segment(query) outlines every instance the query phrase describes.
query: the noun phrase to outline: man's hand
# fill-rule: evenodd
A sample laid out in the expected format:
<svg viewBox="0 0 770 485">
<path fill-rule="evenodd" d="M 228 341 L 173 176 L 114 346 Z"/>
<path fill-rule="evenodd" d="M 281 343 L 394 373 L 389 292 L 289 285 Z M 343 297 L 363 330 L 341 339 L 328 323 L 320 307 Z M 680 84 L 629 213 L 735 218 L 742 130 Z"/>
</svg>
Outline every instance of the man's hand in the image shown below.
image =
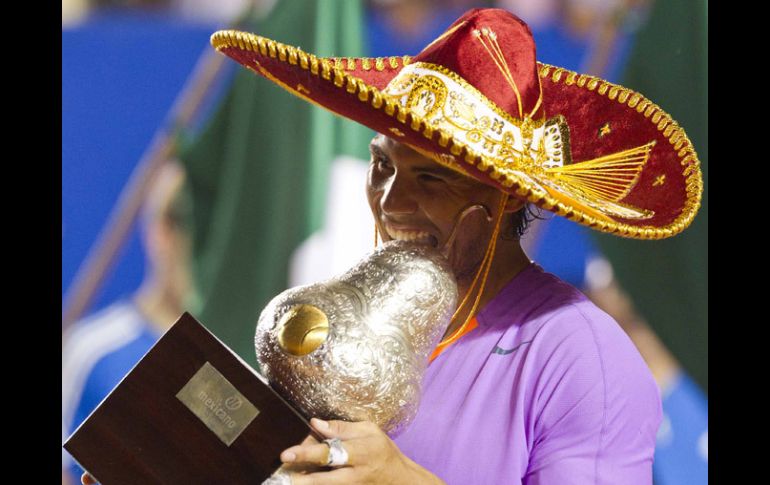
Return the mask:
<svg viewBox="0 0 770 485">
<path fill-rule="evenodd" d="M 373 423 L 367 422 L 323 421 L 313 417 L 310 425 L 326 438 L 339 438 L 348 454 L 348 461 L 346 465 L 329 471 L 319 471 L 303 474 L 291 473 L 292 485 L 375 484 L 442 484 L 442 481 L 406 457 L 389 437 Z M 329 446 L 324 443 L 315 443 L 307 440 L 301 444 L 284 450 L 281 454 L 281 460 L 287 465 L 304 465 L 323 466 L 328 462 Z"/>
</svg>

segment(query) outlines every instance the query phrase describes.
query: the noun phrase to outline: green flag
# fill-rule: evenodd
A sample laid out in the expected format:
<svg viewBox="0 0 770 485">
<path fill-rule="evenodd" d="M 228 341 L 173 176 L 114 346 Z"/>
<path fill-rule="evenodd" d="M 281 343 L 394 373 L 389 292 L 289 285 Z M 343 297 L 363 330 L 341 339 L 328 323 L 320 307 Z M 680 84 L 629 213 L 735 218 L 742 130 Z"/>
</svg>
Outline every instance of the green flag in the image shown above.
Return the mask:
<svg viewBox="0 0 770 485">
<path fill-rule="evenodd" d="M 619 281 L 633 298 L 638 309 L 685 368 L 706 392 L 708 383 L 708 261 L 708 173 L 707 169 L 708 151 L 708 4 L 706 0 L 669 0 L 655 2 L 647 24 L 638 34 L 622 84 L 638 91 L 653 100 L 685 129 L 700 159 L 705 188 L 700 211 L 688 229 L 672 239 L 652 242 L 624 240 L 603 235 L 597 237 L 597 241 L 612 262 Z"/>
<path fill-rule="evenodd" d="M 193 268 L 201 302 L 194 314 L 215 334 L 252 365 L 256 363 L 253 341 L 255 327 L 260 311 L 271 298 L 287 287 L 287 268 L 289 259 L 296 246 L 321 225 L 329 165 L 335 155 L 344 154 L 365 158 L 371 131 L 292 96 L 269 81 L 238 66 L 231 88 L 201 133 L 181 151 L 180 157 L 187 168 L 193 215 Z M 360 56 L 363 52 L 361 31 L 362 7 L 360 1 L 340 0 L 280 0 L 266 18 L 258 20 L 244 29 L 303 49 L 321 56 Z"/>
</svg>

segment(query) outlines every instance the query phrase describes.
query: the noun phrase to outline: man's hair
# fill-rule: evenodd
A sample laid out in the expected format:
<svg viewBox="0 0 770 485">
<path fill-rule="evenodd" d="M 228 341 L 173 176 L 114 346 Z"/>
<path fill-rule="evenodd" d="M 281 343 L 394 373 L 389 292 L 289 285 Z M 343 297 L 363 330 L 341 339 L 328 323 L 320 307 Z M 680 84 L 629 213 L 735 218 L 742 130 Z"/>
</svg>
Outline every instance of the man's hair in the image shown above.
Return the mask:
<svg viewBox="0 0 770 485">
<path fill-rule="evenodd" d="M 507 224 L 501 229 L 503 239 L 519 239 L 525 234 L 528 227 L 531 222 L 536 219 L 543 219 L 540 208 L 530 203 L 526 203 L 521 209 L 511 215 Z"/>
</svg>

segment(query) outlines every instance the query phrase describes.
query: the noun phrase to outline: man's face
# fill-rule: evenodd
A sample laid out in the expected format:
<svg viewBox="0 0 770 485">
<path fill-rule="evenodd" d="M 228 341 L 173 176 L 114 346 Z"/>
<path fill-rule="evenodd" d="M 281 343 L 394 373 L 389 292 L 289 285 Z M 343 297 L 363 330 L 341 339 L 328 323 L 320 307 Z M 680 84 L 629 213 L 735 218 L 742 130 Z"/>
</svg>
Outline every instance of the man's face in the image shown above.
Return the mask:
<svg viewBox="0 0 770 485">
<path fill-rule="evenodd" d="M 367 182 L 367 196 L 381 236 L 385 241 L 397 239 L 410 240 L 443 248 L 449 239 L 458 220 L 465 209 L 477 204 L 484 206 L 487 210 L 472 210 L 460 222 L 455 238 L 448 248 L 448 256 L 458 279 L 472 277 L 482 260 L 493 230 L 494 223 L 489 216 L 496 217 L 502 194 L 495 189 L 440 165 L 431 159 L 388 137 L 377 135 L 370 144 L 371 158 Z"/>
</svg>

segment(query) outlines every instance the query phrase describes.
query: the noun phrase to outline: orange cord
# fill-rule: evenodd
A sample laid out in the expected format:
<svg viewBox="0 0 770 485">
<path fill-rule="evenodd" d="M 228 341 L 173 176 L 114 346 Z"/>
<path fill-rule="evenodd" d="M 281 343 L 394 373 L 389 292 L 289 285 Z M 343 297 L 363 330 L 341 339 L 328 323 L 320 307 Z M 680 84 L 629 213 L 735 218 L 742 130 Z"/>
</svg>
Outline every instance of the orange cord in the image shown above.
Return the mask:
<svg viewBox="0 0 770 485">
<path fill-rule="evenodd" d="M 476 319 L 475 317 L 470 320 L 470 322 L 462 333 L 458 335 L 458 339 L 475 329 L 478 325 L 477 317 Z M 448 346 L 442 347 L 437 347 L 432 353 L 429 359 L 429 363 L 436 359 Z"/>
<path fill-rule="evenodd" d="M 508 199 L 508 194 L 503 194 L 500 205 L 497 220 L 483 260 L 463 300 L 458 307 L 450 321 L 453 322 L 467 302 L 474 289 L 480 275 L 483 273 L 483 277 L 472 308 L 464 323 L 448 337 L 440 342 L 434 351 L 434 356 L 440 354 L 443 349 L 453 343 L 466 333 L 469 323 L 473 320 L 484 290 L 495 251 L 500 227 L 505 205 Z"/>
</svg>

